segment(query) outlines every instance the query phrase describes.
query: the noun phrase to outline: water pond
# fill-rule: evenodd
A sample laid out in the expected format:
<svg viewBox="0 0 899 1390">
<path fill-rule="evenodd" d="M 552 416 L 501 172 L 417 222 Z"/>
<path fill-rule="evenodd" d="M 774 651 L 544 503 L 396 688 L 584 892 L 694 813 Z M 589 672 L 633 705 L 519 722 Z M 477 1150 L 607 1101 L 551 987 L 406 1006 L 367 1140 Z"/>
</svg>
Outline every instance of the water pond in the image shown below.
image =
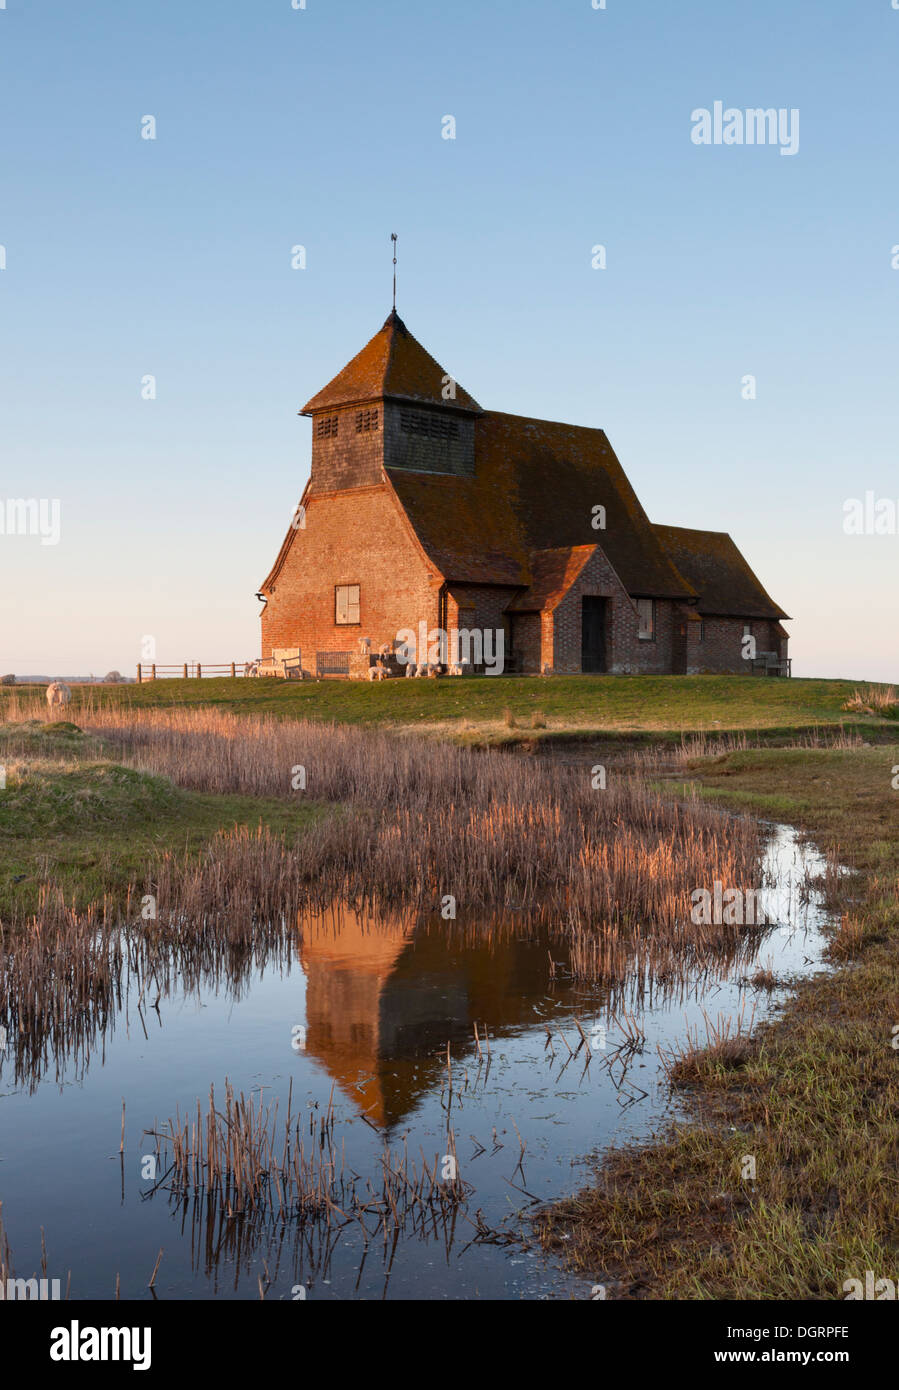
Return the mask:
<svg viewBox="0 0 899 1390">
<path fill-rule="evenodd" d="M 373 925 L 351 911 L 329 912 L 286 932 L 282 948 L 185 989 L 176 977 L 154 991 L 127 984 L 97 1037 L 65 1056 L 47 1047 L 25 1075 L 16 1072 L 13 1048 L 0 1055 L 0 1198 L 5 1229 L 17 1275 L 40 1274 L 43 1227 L 49 1279 L 71 1280 L 71 1298 L 113 1298 L 159 1299 L 267 1299 L 500 1299 L 585 1296 L 586 1286 L 511 1237 L 534 1204 L 571 1192 L 590 1178 L 584 1157 L 610 1144 L 646 1135 L 677 1111 L 657 1049 L 675 1046 L 709 1018 L 763 1018 L 784 996 L 749 983 L 760 967 L 784 979 L 820 968 L 823 907 L 808 882 L 823 866 L 790 828 L 773 826 L 766 848 L 767 911 L 777 925 L 750 933 L 735 958 L 693 962 L 659 980 L 644 972 L 614 993 L 570 979 L 560 944 L 530 926 L 525 906 L 501 930 L 466 932 L 438 920 L 413 933 L 400 922 Z M 220 1106 L 226 1078 L 256 1106 L 291 1107 L 313 1151 L 325 1128 L 344 1181 L 364 1195 L 380 1189 L 385 1142 L 414 1187 L 426 1164 L 443 1168 L 451 1127 L 463 1199 L 438 1209 L 412 1196 L 395 1220 L 343 1209 L 303 1223 L 272 1208 L 262 1217 L 224 1213 L 219 1204 L 174 1190 L 152 1136 L 170 1116 L 193 1117 L 213 1086 Z M 161 1250 L 154 1288 L 146 1287 Z M 124 1099 L 124 1153 L 119 1152 Z"/>
</svg>

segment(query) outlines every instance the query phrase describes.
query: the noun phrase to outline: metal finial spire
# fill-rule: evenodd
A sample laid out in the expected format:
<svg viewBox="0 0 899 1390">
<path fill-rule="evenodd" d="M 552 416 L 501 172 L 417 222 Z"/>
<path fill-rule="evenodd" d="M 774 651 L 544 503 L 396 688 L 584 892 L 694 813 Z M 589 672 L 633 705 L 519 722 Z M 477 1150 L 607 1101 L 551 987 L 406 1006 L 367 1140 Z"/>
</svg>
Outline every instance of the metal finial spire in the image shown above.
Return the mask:
<svg viewBox="0 0 899 1390">
<path fill-rule="evenodd" d="M 396 271 L 397 259 L 396 252 L 398 239 L 396 233 L 391 233 L 391 239 L 393 246 L 393 311 L 395 314 L 396 308 Z"/>
</svg>

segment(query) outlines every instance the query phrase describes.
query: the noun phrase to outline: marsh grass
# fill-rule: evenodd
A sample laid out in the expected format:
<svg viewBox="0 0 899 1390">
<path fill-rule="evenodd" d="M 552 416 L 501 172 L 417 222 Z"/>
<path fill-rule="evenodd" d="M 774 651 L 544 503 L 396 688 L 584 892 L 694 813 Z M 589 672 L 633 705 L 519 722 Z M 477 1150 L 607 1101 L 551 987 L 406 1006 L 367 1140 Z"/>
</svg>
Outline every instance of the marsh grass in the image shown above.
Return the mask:
<svg viewBox="0 0 899 1390">
<path fill-rule="evenodd" d="M 164 1172 L 156 1186 L 164 1186 L 179 1199 L 198 1197 L 230 1218 L 247 1217 L 256 1222 L 296 1220 L 318 1222 L 340 1229 L 357 1222 L 367 1240 L 407 1231 L 429 1233 L 434 1222 L 445 1223 L 466 1200 L 472 1188 L 460 1178 L 454 1131 L 447 1131 L 446 1154 L 412 1160 L 404 1144 L 397 1149 L 385 1144 L 380 1156 L 378 1187 L 354 1172 L 345 1159 L 345 1144 L 338 1136 L 332 1097 L 323 1116 L 310 1109 L 307 1117 L 292 1111 L 292 1086 L 283 1119 L 279 1119 L 279 1101 L 264 1104 L 260 1093 L 258 1105 L 241 1093 L 237 1096 L 226 1078 L 224 1104 L 217 1103 L 212 1086 L 205 1109 L 198 1099 L 195 1116 L 170 1118 L 162 1127 L 144 1131 L 156 1140 L 157 1159 Z M 447 1156 L 453 1160 L 452 1177 L 442 1177 Z"/>
<path fill-rule="evenodd" d="M 848 712 L 895 717 L 899 711 L 899 699 L 893 686 L 881 686 L 869 685 L 853 691 L 850 698 L 841 707 Z"/>
<path fill-rule="evenodd" d="M 899 843 L 893 834 L 886 857 L 881 847 L 897 812 L 890 771 L 899 760 L 899 748 L 855 746 L 740 751 L 697 768 L 708 795 L 725 804 L 764 806 L 777 797 L 789 819 L 813 835 L 833 863 L 843 860 L 858 871 L 833 883 L 846 902 L 828 953 L 841 967 L 797 981 L 795 996 L 732 1057 L 716 1055 L 694 1034 L 682 1074 L 689 1085 L 689 1115 L 651 1143 L 605 1153 L 598 1165 L 594 1184 L 540 1214 L 535 1226 L 542 1243 L 591 1281 L 606 1280 L 610 1297 L 634 1299 L 842 1299 L 844 1281 L 869 1269 L 891 1278 L 899 1264 L 896 1212 L 896 1172 L 899 1161 L 899 1076 L 892 1036 L 899 969 Z M 757 1179 L 750 1184 L 741 1175 L 745 1155 L 756 1158 Z"/>
<path fill-rule="evenodd" d="M 122 761 L 196 790 L 282 797 L 295 803 L 305 796 L 342 807 L 346 815 L 325 820 L 292 846 L 300 875 L 354 896 L 364 893 L 423 909 L 438 905 L 441 893 L 452 893 L 463 910 L 497 909 L 514 894 L 518 901 L 533 901 L 580 927 L 630 924 L 654 935 L 683 932 L 689 889 L 716 877 L 733 885 L 756 883 L 759 837 L 750 819 L 727 817 L 698 803 L 679 806 L 631 781 L 605 793 L 593 790 L 588 776 L 523 760 L 342 727 L 243 719 L 215 712 L 153 712 L 132 723 L 114 711 L 103 710 L 93 727 L 116 749 Z M 303 766 L 307 785 L 301 796 L 291 789 L 291 769 Z"/>
<path fill-rule="evenodd" d="M 685 1086 L 701 1083 L 712 1084 L 723 1073 L 744 1066 L 751 1054 L 751 1042 L 755 1013 L 754 1007 L 746 1018 L 745 1003 L 737 1016 L 721 1015 L 714 1021 L 704 1012 L 704 1035 L 696 1028 L 687 1031 L 686 1039 L 667 1048 L 659 1048 L 658 1053 L 670 1085 Z"/>
<path fill-rule="evenodd" d="M 265 834 L 249 838 L 243 829 L 217 838 L 204 866 L 219 898 L 235 895 L 248 907 L 246 874 L 264 897 L 263 912 L 274 909 L 273 890 L 264 884 L 367 900 L 426 914 L 449 892 L 464 913 L 498 910 L 513 896 L 564 922 L 574 933 L 627 929 L 660 940 L 689 939 L 693 948 L 702 944 L 701 930 L 688 925 L 691 888 L 715 880 L 749 888 L 757 883 L 759 838 L 752 820 L 724 815 L 697 802 L 679 805 L 632 780 L 598 793 L 586 774 L 519 759 L 343 727 L 245 719 L 211 710 L 150 710 L 136 720 L 112 706 L 96 710 L 90 730 L 121 764 L 196 792 L 277 798 L 299 807 L 311 800 L 342 808 L 295 838 L 288 851 Z M 305 790 L 292 789 L 295 768 L 305 769 Z M 160 888 L 160 907 L 176 910 Z M 249 859 L 259 857 L 259 872 L 252 874 Z"/>
<path fill-rule="evenodd" d="M 190 984 L 223 975 L 237 987 L 248 961 L 291 952 L 291 926 L 303 912 L 341 902 L 365 912 L 375 923 L 400 913 L 411 927 L 434 919 L 446 893 L 458 902 L 456 929 L 496 936 L 510 903 L 528 903 L 531 921 L 545 924 L 563 946 L 569 973 L 613 988 L 635 974 L 673 987 L 685 973 L 750 956 L 758 936 L 728 924 L 695 927 L 689 920 L 691 890 L 718 880 L 736 886 L 758 884 L 760 839 L 755 822 L 693 802 L 682 805 L 632 780 L 600 793 L 579 770 L 352 728 L 245 718 L 214 710 L 152 709 L 138 713 L 99 703 L 85 732 L 47 720 L 4 731 L 8 746 L 28 762 L 28 775 L 3 804 L 4 813 L 50 835 L 93 836 L 118 829 L 130 838 L 167 803 L 186 797 L 237 798 L 242 806 L 283 807 L 277 824 L 237 824 L 175 849 L 143 845 L 143 870 L 135 869 L 128 884 L 81 904 L 49 873 L 29 911 L 15 901 L 0 922 L 0 1015 L 9 1028 L 16 1077 L 29 1082 L 68 1056 L 82 1065 L 133 989 L 148 1008 L 176 975 Z M 47 743 L 57 744 L 62 772 L 48 770 Z M 305 768 L 306 789 L 294 790 L 296 767 Z M 103 761 L 81 763 L 85 746 Z M 144 921 L 141 910 L 149 897 L 155 915 Z"/>
<path fill-rule="evenodd" d="M 751 764 L 754 753 L 770 749 L 770 739 L 740 731 L 716 735 L 703 732 L 682 735 L 679 742 L 633 750 L 625 757 L 624 764 L 629 770 L 646 777 L 652 777 L 674 770 L 702 769 L 705 773 L 715 763 L 730 770 Z M 852 749 L 866 746 L 860 731 L 839 725 L 815 727 L 789 736 L 786 748 L 779 751 L 789 752 L 800 762 L 806 749 Z"/>
<path fill-rule="evenodd" d="M 0 763 L 5 769 L 5 786 L 0 791 L 0 924 L 29 921 L 39 908 L 41 891 L 58 888 L 69 905 L 84 910 L 105 900 L 109 911 L 122 907 L 130 884 L 146 880 L 149 862 L 164 849 L 197 855 L 221 827 L 264 822 L 271 832 L 296 834 L 324 811 L 309 799 L 298 805 L 279 799 L 197 792 L 178 787 L 168 778 L 123 765 L 102 738 L 82 732 L 73 725 L 33 724 L 0 727 Z"/>
<path fill-rule="evenodd" d="M 749 982 L 755 989 L 771 992 L 781 987 L 783 982 L 772 969 L 764 967 L 756 970 L 749 978 Z"/>
</svg>

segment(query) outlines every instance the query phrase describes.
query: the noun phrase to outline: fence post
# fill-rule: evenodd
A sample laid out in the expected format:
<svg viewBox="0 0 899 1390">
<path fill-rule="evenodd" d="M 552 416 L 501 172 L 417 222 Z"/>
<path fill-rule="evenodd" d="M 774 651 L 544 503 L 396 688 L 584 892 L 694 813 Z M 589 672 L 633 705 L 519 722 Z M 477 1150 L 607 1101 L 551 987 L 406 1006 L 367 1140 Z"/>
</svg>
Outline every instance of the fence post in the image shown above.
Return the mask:
<svg viewBox="0 0 899 1390">
<path fill-rule="evenodd" d="M 202 668 L 201 663 L 197 662 L 196 667 L 196 674 L 198 679 L 202 677 Z"/>
<path fill-rule="evenodd" d="M 156 665 L 154 662 L 151 666 L 151 675 L 154 682 L 156 678 Z"/>
<path fill-rule="evenodd" d="M 235 663 L 232 661 L 230 669 L 231 679 L 235 678 L 236 674 Z"/>
<path fill-rule="evenodd" d="M 188 676 L 188 666 L 186 662 L 183 665 L 183 678 L 186 680 Z"/>
<path fill-rule="evenodd" d="M 138 684 L 142 683 L 142 670 L 141 663 L 137 663 L 137 682 Z"/>
</svg>

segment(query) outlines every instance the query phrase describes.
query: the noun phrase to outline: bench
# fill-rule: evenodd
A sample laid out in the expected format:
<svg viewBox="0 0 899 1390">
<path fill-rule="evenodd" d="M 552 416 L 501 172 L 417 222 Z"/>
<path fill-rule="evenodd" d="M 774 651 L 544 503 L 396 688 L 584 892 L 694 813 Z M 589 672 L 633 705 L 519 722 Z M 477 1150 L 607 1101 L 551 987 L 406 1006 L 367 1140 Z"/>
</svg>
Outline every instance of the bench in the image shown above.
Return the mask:
<svg viewBox="0 0 899 1390">
<path fill-rule="evenodd" d="M 753 675 L 770 676 L 791 676 L 791 658 L 781 658 L 778 652 L 761 652 L 753 659 L 751 668 Z"/>
</svg>

